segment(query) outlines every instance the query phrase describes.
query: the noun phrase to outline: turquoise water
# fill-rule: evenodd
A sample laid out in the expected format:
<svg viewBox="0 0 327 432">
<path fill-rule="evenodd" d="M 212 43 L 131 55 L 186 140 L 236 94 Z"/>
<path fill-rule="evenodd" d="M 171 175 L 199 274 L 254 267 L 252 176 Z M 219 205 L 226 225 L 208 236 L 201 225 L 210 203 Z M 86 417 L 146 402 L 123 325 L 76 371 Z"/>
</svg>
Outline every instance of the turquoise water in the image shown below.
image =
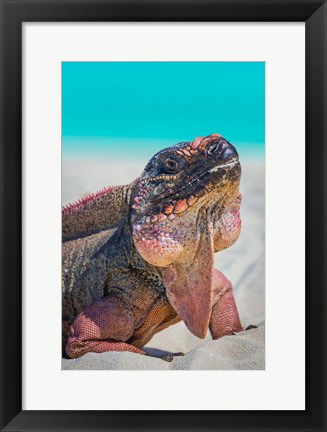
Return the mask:
<svg viewBox="0 0 327 432">
<path fill-rule="evenodd" d="M 264 157 L 265 117 L 265 62 L 62 62 L 62 145 L 63 157 L 109 156 L 113 158 L 124 156 L 132 158 L 141 157 L 149 157 L 160 149 L 181 141 L 189 141 L 200 135 L 204 136 L 213 133 L 220 133 L 237 147 L 242 157 Z"/>
</svg>

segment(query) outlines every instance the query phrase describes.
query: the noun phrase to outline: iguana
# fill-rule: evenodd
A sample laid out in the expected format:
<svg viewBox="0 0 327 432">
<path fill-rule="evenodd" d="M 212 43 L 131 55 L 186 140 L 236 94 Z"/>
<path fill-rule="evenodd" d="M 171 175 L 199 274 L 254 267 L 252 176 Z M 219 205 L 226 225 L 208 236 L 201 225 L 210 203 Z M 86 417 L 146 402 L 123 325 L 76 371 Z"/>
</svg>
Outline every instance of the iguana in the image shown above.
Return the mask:
<svg viewBox="0 0 327 432">
<path fill-rule="evenodd" d="M 230 246 L 237 240 L 241 229 L 240 210 L 241 196 L 239 189 L 241 170 L 238 154 L 234 146 L 217 133 L 206 137 L 199 137 L 191 142 L 183 142 L 162 150 L 151 158 L 140 177 L 128 185 L 108 188 L 63 208 L 62 219 L 62 266 L 63 270 L 62 297 L 63 349 L 70 358 L 77 358 L 88 352 L 123 351 L 145 354 L 142 348 L 156 333 L 182 320 L 193 334 L 200 338 L 204 338 L 209 327 L 213 339 L 242 330 L 230 282 L 222 273 L 214 269 L 214 253 Z"/>
</svg>

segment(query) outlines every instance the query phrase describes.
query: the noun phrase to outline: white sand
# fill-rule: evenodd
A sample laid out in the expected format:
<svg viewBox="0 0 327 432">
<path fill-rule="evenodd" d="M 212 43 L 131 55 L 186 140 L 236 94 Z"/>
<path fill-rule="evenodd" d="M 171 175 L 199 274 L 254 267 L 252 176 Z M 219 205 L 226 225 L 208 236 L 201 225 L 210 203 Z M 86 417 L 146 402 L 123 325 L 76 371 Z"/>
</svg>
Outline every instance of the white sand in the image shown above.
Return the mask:
<svg viewBox="0 0 327 432">
<path fill-rule="evenodd" d="M 174 357 L 173 361 L 169 363 L 153 356 L 153 354 L 159 355 L 165 355 L 164 351 L 153 352 L 152 350 L 146 350 L 149 356 L 143 356 L 131 353 L 111 352 L 101 354 L 89 353 L 78 359 L 70 360 L 62 359 L 62 369 L 66 370 L 87 369 L 136 370 L 245 370 L 261 370 L 265 368 L 265 328 L 262 322 L 257 328 L 236 334 L 238 335 L 227 336 L 218 340 L 210 340 L 203 342 L 197 347 L 191 350 L 183 356 Z"/>
<path fill-rule="evenodd" d="M 62 360 L 64 369 L 214 369 L 264 369 L 264 326 L 243 333 L 238 336 L 225 337 L 217 341 L 212 341 L 209 333 L 205 341 L 198 339 L 189 332 L 182 322 L 154 336 L 147 346 L 148 354 L 158 356 L 168 352 L 184 352 L 187 356 L 174 358 L 173 363 L 166 363 L 159 359 L 127 353 L 88 354 L 77 360 Z M 244 327 L 264 321 L 265 315 L 265 211 L 265 182 L 263 161 L 243 161 L 242 166 L 243 171 L 241 185 L 243 197 L 241 212 L 242 218 L 242 231 L 239 239 L 232 247 L 215 255 L 215 266 L 227 276 L 232 282 L 241 320 Z M 62 201 L 64 205 L 105 186 L 128 183 L 140 174 L 144 166 L 144 161 L 130 161 L 123 164 L 107 160 L 67 160 L 63 162 L 62 177 Z"/>
</svg>

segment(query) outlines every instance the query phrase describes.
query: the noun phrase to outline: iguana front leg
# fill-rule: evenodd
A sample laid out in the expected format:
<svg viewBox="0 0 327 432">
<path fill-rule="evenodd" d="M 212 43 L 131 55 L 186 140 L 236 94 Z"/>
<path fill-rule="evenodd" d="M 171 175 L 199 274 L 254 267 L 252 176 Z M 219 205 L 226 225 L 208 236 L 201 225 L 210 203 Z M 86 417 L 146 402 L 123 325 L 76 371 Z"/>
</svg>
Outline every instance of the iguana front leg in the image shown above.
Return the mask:
<svg viewBox="0 0 327 432">
<path fill-rule="evenodd" d="M 242 328 L 239 317 L 232 289 L 231 283 L 222 273 L 215 269 L 214 272 L 214 304 L 213 304 L 209 327 L 213 339 L 217 339 L 223 336 L 242 331 Z"/>
<path fill-rule="evenodd" d="M 89 352 L 100 353 L 110 351 L 126 351 L 145 355 L 146 353 L 140 349 L 125 342 L 133 335 L 134 329 L 134 318 L 127 306 L 122 300 L 108 296 L 91 305 L 78 315 L 70 328 L 68 339 L 66 345 L 66 353 L 71 358 L 77 358 Z"/>
</svg>

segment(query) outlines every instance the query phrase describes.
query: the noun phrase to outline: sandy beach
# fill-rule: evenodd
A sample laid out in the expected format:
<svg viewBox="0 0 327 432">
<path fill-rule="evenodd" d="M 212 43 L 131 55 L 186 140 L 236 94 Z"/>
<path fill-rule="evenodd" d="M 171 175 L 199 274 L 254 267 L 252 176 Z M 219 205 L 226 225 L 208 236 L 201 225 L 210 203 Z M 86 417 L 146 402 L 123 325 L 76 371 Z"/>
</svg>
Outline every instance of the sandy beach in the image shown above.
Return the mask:
<svg viewBox="0 0 327 432">
<path fill-rule="evenodd" d="M 241 191 L 243 195 L 241 211 L 242 219 L 242 231 L 239 239 L 232 247 L 215 255 L 215 266 L 231 280 L 242 324 L 244 328 L 253 323 L 259 327 L 231 336 L 227 336 L 214 342 L 208 334 L 205 340 L 198 339 L 190 333 L 183 323 L 177 324 L 154 336 L 146 347 L 148 357 L 130 353 L 120 353 L 88 354 L 79 359 L 73 360 L 62 359 L 62 369 L 162 369 L 166 370 L 185 369 L 264 369 L 265 365 L 264 321 L 265 317 L 265 178 L 264 160 L 249 160 L 242 163 Z M 62 165 L 62 204 L 65 205 L 106 186 L 129 183 L 140 174 L 144 166 L 144 161 L 132 161 L 121 163 L 107 159 L 80 160 L 64 159 Z M 184 356 L 175 358 L 170 364 L 158 358 L 164 353 L 184 352 Z"/>
</svg>

